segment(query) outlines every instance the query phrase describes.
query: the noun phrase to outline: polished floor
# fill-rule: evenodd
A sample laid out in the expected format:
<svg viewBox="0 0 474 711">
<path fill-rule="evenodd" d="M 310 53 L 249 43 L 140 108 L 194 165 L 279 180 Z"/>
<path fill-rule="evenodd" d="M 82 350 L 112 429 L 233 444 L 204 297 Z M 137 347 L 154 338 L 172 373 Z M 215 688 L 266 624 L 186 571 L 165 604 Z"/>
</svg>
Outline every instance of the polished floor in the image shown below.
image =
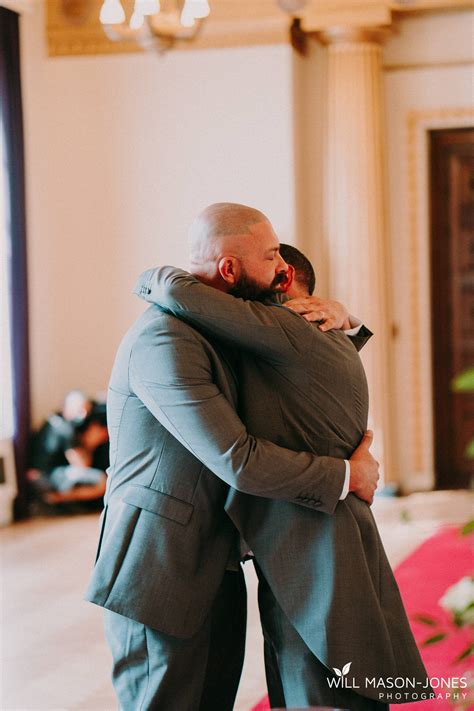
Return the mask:
<svg viewBox="0 0 474 711">
<path fill-rule="evenodd" d="M 40 518 L 3 529 L 0 534 L 1 550 L 1 648 L 0 711 L 20 710 L 25 711 L 68 711 L 74 709 L 89 711 L 112 711 L 116 706 L 109 678 L 110 656 L 103 640 L 101 610 L 81 600 L 93 560 L 97 537 L 98 517 L 93 514 L 69 517 Z M 474 496 L 466 492 L 434 492 L 397 499 L 377 499 L 374 510 L 391 564 L 395 565 L 443 523 L 463 523 L 474 515 Z M 256 582 L 252 566 L 247 563 L 245 567 L 249 594 L 249 623 L 246 661 L 235 711 L 248 711 L 265 693 L 261 640 L 256 603 Z"/>
</svg>

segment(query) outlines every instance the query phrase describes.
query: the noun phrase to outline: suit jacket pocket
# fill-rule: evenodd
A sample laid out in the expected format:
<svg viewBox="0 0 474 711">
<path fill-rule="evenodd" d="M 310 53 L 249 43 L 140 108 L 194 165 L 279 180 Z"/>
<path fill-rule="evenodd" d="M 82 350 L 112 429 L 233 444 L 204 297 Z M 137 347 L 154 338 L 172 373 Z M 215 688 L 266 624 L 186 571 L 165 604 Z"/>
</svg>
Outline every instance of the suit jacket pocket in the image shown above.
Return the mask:
<svg viewBox="0 0 474 711">
<path fill-rule="evenodd" d="M 194 509 L 194 505 L 145 486 L 136 485 L 130 487 L 123 498 L 123 502 L 163 517 L 174 521 L 184 526 L 188 523 L 192 515 Z"/>
</svg>

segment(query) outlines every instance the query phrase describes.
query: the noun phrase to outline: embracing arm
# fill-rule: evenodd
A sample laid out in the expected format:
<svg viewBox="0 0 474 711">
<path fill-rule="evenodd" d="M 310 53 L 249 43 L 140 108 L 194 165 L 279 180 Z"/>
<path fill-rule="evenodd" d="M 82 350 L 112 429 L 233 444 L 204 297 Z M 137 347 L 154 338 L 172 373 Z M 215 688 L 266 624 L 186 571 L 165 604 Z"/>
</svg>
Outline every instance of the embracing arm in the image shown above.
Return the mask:
<svg viewBox="0 0 474 711">
<path fill-rule="evenodd" d="M 308 348 L 313 347 L 312 328 L 307 322 L 314 321 L 319 305 L 333 303 L 342 308 L 337 302 L 325 302 L 315 297 L 307 297 L 303 300 L 292 300 L 283 307 L 278 304 L 270 305 L 234 297 L 204 284 L 187 272 L 177 268 L 165 266 L 145 271 L 138 280 L 133 292 L 148 302 L 158 304 L 174 315 L 213 336 L 272 360 L 282 362 L 305 354 Z M 372 334 L 361 322 L 357 322 L 357 327 L 347 332 L 358 351 L 363 347 Z M 299 301 L 310 302 L 299 308 L 292 306 Z M 335 327 L 326 322 L 319 329 L 324 330 Z M 301 313 L 305 318 L 295 318 L 294 313 Z"/>
<path fill-rule="evenodd" d="M 333 512 L 340 497 L 344 482 L 345 466 L 343 459 L 291 451 L 250 435 L 227 400 L 213 381 L 210 362 L 205 356 L 200 337 L 193 332 L 183 333 L 186 326 L 180 324 L 177 329 L 159 333 L 150 326 L 134 346 L 130 362 L 130 383 L 132 390 L 161 424 L 210 470 L 234 488 L 247 493 L 270 498 L 288 500 L 328 514 Z"/>
<path fill-rule="evenodd" d="M 357 333 L 358 334 L 350 335 L 348 336 L 358 352 L 361 350 L 372 336 L 373 334 L 365 325 L 361 325 Z"/>
<path fill-rule="evenodd" d="M 250 301 L 235 297 L 204 284 L 187 272 L 173 267 L 165 266 L 145 271 L 139 278 L 134 290 L 137 295 L 149 302 L 157 304 L 176 316 L 206 333 L 233 345 L 249 350 L 263 357 L 282 362 L 305 353 L 312 343 L 311 337 L 312 327 L 305 320 L 278 304 L 268 305 L 255 301 Z"/>
<path fill-rule="evenodd" d="M 347 310 L 341 303 L 331 300 L 323 300 L 316 296 L 307 296 L 290 299 L 285 302 L 285 307 L 303 316 L 303 318 L 309 322 L 316 322 L 318 330 L 325 332 L 333 329 L 342 330 L 350 339 L 357 351 L 360 351 L 373 334 L 360 320 L 349 314 Z"/>
</svg>

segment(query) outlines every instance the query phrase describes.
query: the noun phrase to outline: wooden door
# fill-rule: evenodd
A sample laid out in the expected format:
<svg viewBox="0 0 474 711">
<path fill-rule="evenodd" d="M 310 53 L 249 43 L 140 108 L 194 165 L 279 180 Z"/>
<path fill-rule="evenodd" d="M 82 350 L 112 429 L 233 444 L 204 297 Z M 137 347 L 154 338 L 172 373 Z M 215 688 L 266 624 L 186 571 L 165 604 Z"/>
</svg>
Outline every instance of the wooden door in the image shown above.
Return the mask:
<svg viewBox="0 0 474 711">
<path fill-rule="evenodd" d="M 431 156 L 431 268 L 432 344 L 436 486 L 440 488 L 457 488 L 470 486 L 474 472 L 474 462 L 466 457 L 466 446 L 474 434 L 474 394 L 453 392 L 452 381 L 457 374 L 474 365 L 474 129 L 450 129 L 430 132 Z"/>
</svg>

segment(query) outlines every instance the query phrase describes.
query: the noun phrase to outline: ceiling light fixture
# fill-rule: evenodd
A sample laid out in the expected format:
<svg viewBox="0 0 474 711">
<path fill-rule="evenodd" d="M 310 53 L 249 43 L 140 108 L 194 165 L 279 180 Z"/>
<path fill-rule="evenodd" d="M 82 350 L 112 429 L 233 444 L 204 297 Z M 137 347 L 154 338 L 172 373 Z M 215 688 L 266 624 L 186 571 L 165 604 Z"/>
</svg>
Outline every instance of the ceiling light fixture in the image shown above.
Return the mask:
<svg viewBox="0 0 474 711">
<path fill-rule="evenodd" d="M 210 12 L 210 6 L 208 0 L 160 0 L 135 0 L 133 12 L 127 25 L 125 12 L 119 0 L 104 0 L 100 13 L 100 21 L 108 38 L 113 41 L 132 40 L 145 49 L 154 49 L 162 53 L 172 47 L 177 43 L 193 41 L 198 35 L 204 23 Z"/>
</svg>

